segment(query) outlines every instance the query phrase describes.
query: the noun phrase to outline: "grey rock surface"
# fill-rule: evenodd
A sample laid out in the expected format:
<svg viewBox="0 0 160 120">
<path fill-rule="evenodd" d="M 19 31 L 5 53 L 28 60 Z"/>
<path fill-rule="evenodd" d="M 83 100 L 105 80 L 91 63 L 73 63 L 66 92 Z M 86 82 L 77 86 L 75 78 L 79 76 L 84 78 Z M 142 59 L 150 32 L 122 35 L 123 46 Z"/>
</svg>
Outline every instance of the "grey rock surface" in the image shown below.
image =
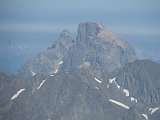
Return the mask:
<svg viewBox="0 0 160 120">
<path fill-rule="evenodd" d="M 148 115 L 149 120 L 159 120 L 159 118 L 157 114 L 153 113 L 152 115 L 149 109 L 154 108 L 158 108 L 159 111 L 160 105 L 160 64 L 153 62 L 149 60 L 137 60 L 133 62 L 118 70 L 112 75 L 110 76 L 116 76 L 117 82 L 120 86 L 122 86 L 126 89 L 130 91 L 130 95 L 135 98 L 137 99 L 136 107 L 140 114 L 141 113 Z M 155 114 L 155 116 L 153 115 Z"/>
<path fill-rule="evenodd" d="M 113 103 L 109 101 L 107 94 L 111 94 L 106 90 L 104 95 L 104 89 L 101 84 L 96 82 L 94 77 L 85 69 L 81 69 L 76 69 L 71 71 L 62 73 L 58 73 L 53 76 L 47 76 L 43 78 L 39 77 L 34 77 L 30 85 L 30 88 L 27 89 L 16 98 L 10 102 L 11 104 L 10 109 L 1 116 L 2 120 L 33 120 L 37 119 L 42 120 L 46 119 L 47 120 L 98 120 L 96 119 L 103 120 L 128 120 L 129 117 L 133 118 L 133 120 L 144 120 L 136 112 L 133 108 L 128 110 Z M 34 85 L 40 80 L 42 81 L 42 79 L 46 80 L 38 90 L 38 86 Z M 96 89 L 96 87 L 99 88 L 100 89 Z"/>
<path fill-rule="evenodd" d="M 61 70 L 69 70 L 75 68 L 80 65 L 84 62 L 89 62 L 92 67 L 97 70 L 97 69 L 103 71 L 111 72 L 117 68 L 121 67 L 130 62 L 134 61 L 137 58 L 133 49 L 129 44 L 125 42 L 112 32 L 108 30 L 103 26 L 102 27 L 99 23 L 85 22 L 86 23 L 81 23 L 78 28 L 77 35 L 74 45 L 72 45 L 64 59 L 64 63 L 61 67 Z"/>
<path fill-rule="evenodd" d="M 59 67 L 62 63 L 63 65 L 63 59 L 67 52 L 73 41 L 72 37 L 71 37 L 70 33 L 66 28 L 60 35 L 59 39 L 50 47 L 46 50 L 42 52 L 35 57 L 28 60 L 24 66 L 18 70 L 18 75 L 21 76 L 34 76 L 36 74 L 41 74 L 45 75 L 52 74 L 58 72 Z"/>
<path fill-rule="evenodd" d="M 140 102 L 150 105 L 151 103 L 154 105 L 159 105 L 160 103 L 160 64 L 153 62 L 149 60 L 137 60 L 127 65 L 123 68 L 121 69 L 117 75 L 117 80 L 119 80 L 119 84 L 124 86 L 127 89 L 131 90 L 134 95 L 136 95 L 136 97 L 138 97 Z"/>
<path fill-rule="evenodd" d="M 130 62 L 134 61 L 137 58 L 133 49 L 129 44 L 125 42 L 112 32 L 108 30 L 104 27 L 99 24 L 99 23 L 90 22 L 86 22 L 80 24 L 77 31 L 77 37 L 74 43 L 68 30 L 65 30 L 61 33 L 59 38 L 57 42 L 45 51 L 42 52 L 38 55 L 32 59 L 27 62 L 19 71 L 19 75 L 24 76 L 30 76 L 33 74 L 41 74 L 45 75 L 52 74 L 57 72 L 70 70 L 74 69 L 78 67 L 85 62 L 89 62 L 90 65 L 96 70 L 111 72 L 117 68 L 121 67 Z"/>
<path fill-rule="evenodd" d="M 4 73 L 0 72 L 0 120 L 4 120 L 3 119 L 4 114 L 8 112 L 10 109 L 12 105 L 12 103 L 11 99 L 16 92 L 21 89 L 25 88 L 27 89 L 30 84 L 29 81 L 23 78 L 20 78 L 13 75 L 8 75 Z"/>
<path fill-rule="evenodd" d="M 145 60 L 137 60 L 137 61 L 130 63 L 119 69 L 115 71 L 111 74 L 102 73 L 101 76 L 96 76 L 92 67 L 87 63 L 82 64 L 79 68 L 72 70 L 64 72 L 57 73 L 45 76 L 39 75 L 38 74 L 30 78 L 26 79 L 20 78 L 13 76 L 2 74 L 0 75 L 1 87 L 0 104 L 1 112 L 0 116 L 1 120 L 22 120 L 33 120 L 37 119 L 42 120 L 46 119 L 49 120 L 111 120 L 147 120 L 142 114 L 146 115 L 149 120 L 159 120 L 159 109 L 152 114 L 151 113 L 150 108 L 160 108 L 159 100 L 160 94 L 159 88 L 160 90 L 160 75 L 159 73 L 160 69 L 160 65 L 151 61 Z M 23 88 L 25 89 L 19 96 L 12 100 L 11 98 L 18 90 Z M 115 101 L 119 102 L 118 104 L 113 102 Z M 124 89 L 126 90 L 124 93 Z"/>
</svg>

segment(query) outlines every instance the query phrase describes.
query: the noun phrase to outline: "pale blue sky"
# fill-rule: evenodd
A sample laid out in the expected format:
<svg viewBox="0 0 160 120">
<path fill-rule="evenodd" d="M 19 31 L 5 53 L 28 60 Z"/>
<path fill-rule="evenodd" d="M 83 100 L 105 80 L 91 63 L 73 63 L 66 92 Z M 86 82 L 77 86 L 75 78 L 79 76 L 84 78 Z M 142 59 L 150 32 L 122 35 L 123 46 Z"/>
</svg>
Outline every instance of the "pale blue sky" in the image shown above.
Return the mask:
<svg viewBox="0 0 160 120">
<path fill-rule="evenodd" d="M 0 64 L 0 72 L 4 69 L 8 70 L 7 65 L 11 64 L 10 66 L 17 64 L 16 62 L 17 58 L 17 51 L 22 51 L 18 54 L 18 58 L 25 57 L 25 59 L 20 61 L 20 65 L 16 66 L 16 69 L 22 64 L 30 57 L 36 54 L 40 51 L 45 49 L 53 43 L 57 39 L 59 34 L 64 28 L 68 28 L 71 32 L 75 39 L 77 27 L 79 23 L 87 21 L 100 22 L 100 23 L 119 35 L 126 41 L 132 44 L 137 46 L 142 49 L 153 52 L 158 53 L 157 56 L 160 55 L 160 0 L 0 0 L 0 45 L 1 49 L 0 53 L 1 55 L 0 60 L 5 62 L 2 64 Z M 14 59 L 14 62 L 9 62 Z M 9 57 L 12 56 L 12 58 Z"/>
<path fill-rule="evenodd" d="M 0 0 L 0 31 L 6 31 L 29 32 L 59 32 L 65 27 L 69 28 L 72 32 L 76 31 L 77 27 L 80 22 L 87 21 L 98 21 L 111 29 L 116 32 L 124 34 L 128 34 L 159 35 L 160 37 L 160 1 L 158 0 Z"/>
</svg>

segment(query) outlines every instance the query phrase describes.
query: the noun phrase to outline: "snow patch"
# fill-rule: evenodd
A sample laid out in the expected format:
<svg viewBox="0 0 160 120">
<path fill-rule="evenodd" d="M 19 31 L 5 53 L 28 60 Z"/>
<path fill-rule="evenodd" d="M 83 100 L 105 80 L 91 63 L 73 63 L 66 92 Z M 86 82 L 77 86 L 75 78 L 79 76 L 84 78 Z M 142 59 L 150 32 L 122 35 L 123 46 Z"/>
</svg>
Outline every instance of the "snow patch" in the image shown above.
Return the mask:
<svg viewBox="0 0 160 120">
<path fill-rule="evenodd" d="M 112 78 L 114 79 L 109 79 L 109 84 L 114 82 L 116 79 L 117 78 Z"/>
<path fill-rule="evenodd" d="M 144 114 L 141 115 L 147 120 L 149 120 L 148 117 L 148 115 Z"/>
<path fill-rule="evenodd" d="M 120 89 L 120 86 L 116 83 L 118 89 Z"/>
<path fill-rule="evenodd" d="M 32 70 L 31 72 L 32 76 L 35 76 L 36 74 L 36 72 L 35 74 Z"/>
<path fill-rule="evenodd" d="M 138 102 L 136 98 L 135 100 L 136 104 Z"/>
<path fill-rule="evenodd" d="M 109 88 L 109 84 L 107 84 L 107 88 Z"/>
<path fill-rule="evenodd" d="M 55 72 L 56 74 L 58 71 L 58 69 L 56 69 Z"/>
<path fill-rule="evenodd" d="M 50 76 L 55 76 L 51 74 Z"/>
<path fill-rule="evenodd" d="M 137 99 L 136 99 L 133 97 L 131 97 L 130 100 L 136 102 L 137 104 Z"/>
<path fill-rule="evenodd" d="M 123 89 L 123 92 L 127 95 L 125 96 L 129 96 L 129 90 L 125 89 Z"/>
<path fill-rule="evenodd" d="M 103 82 L 98 79 L 96 77 L 95 79 L 98 83 L 102 83 Z"/>
<path fill-rule="evenodd" d="M 114 103 L 124 108 L 128 109 L 130 108 L 126 105 L 120 102 L 110 99 L 109 100 L 109 101 Z"/>
<path fill-rule="evenodd" d="M 24 91 L 26 89 L 20 89 L 16 94 L 12 96 L 11 100 L 13 100 L 18 97 L 20 93 Z"/>
<path fill-rule="evenodd" d="M 42 85 L 43 85 L 46 80 L 43 80 L 40 84 L 37 89 L 40 89 Z"/>
<path fill-rule="evenodd" d="M 114 83 L 115 83 L 115 84 L 119 90 L 120 88 L 121 87 L 117 84 L 116 80 L 116 77 L 112 79 L 109 79 L 109 84 Z"/>
<path fill-rule="evenodd" d="M 94 87 L 97 89 L 98 89 L 98 87 Z"/>
<path fill-rule="evenodd" d="M 158 110 L 160 109 L 159 107 L 155 108 L 150 108 L 149 110 L 151 113 L 152 114 Z"/>
<path fill-rule="evenodd" d="M 63 64 L 63 61 L 61 61 L 60 60 L 59 65 Z"/>
<path fill-rule="evenodd" d="M 132 102 L 133 101 L 136 100 L 132 97 L 130 98 Z"/>
</svg>

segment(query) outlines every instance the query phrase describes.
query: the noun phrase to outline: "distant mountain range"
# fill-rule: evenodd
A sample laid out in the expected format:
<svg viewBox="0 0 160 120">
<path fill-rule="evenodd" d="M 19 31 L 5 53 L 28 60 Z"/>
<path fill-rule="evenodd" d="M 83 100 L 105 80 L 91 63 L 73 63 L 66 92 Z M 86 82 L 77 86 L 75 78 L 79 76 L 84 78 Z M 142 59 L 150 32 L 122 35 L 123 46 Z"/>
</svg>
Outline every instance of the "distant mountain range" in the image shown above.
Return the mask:
<svg viewBox="0 0 160 120">
<path fill-rule="evenodd" d="M 0 73 L 0 120 L 56 120 L 159 120 L 160 116 L 160 64 L 147 60 L 138 60 L 134 50 L 130 45 L 121 39 L 115 34 L 98 23 L 90 22 L 80 23 L 77 31 L 77 35 L 76 39 L 71 37 L 69 30 L 65 29 L 60 35 L 58 40 L 45 51 L 42 52 L 25 63 L 25 65 L 20 68 L 17 75 L 9 75 L 4 73 Z"/>
</svg>

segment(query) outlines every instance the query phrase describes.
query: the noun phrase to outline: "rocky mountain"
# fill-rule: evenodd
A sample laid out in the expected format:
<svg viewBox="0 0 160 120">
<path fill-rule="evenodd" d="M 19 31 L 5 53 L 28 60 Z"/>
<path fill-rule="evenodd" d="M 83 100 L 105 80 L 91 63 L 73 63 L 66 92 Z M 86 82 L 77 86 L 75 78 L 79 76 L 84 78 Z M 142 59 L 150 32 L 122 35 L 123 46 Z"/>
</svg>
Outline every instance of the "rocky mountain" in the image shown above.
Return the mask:
<svg viewBox="0 0 160 120">
<path fill-rule="evenodd" d="M 11 75 L 7 75 L 4 73 L 0 73 L 0 120 L 43 120 L 119 120 L 159 120 L 160 116 L 160 64 L 147 60 L 135 60 L 136 56 L 134 51 L 131 46 L 122 40 L 116 35 L 97 23 L 85 22 L 87 23 L 81 23 L 78 28 L 76 40 L 73 40 L 68 30 L 64 30 L 60 35 L 59 40 L 49 48 L 27 62 L 19 71 L 18 76 Z"/>
<path fill-rule="evenodd" d="M 97 70 L 112 72 L 115 69 L 125 65 L 126 64 L 135 60 L 136 56 L 134 51 L 132 47 L 127 43 L 122 40 L 116 35 L 112 32 L 108 30 L 104 27 L 99 24 L 100 23 L 85 22 L 80 24 L 77 31 L 77 37 L 75 41 L 73 43 L 73 40 L 68 30 L 65 30 L 61 33 L 59 38 L 57 42 L 50 48 L 45 51 L 40 53 L 39 55 L 32 59 L 27 62 L 19 71 L 19 75 L 25 76 L 29 76 L 37 74 L 42 74 L 46 75 L 56 73 L 60 71 L 66 71 L 74 69 L 78 67 L 85 62 L 89 62 L 94 69 Z"/>
<path fill-rule="evenodd" d="M 95 23 L 87 22 L 85 23 L 81 23 L 78 28 L 77 34 L 77 38 L 75 41 L 74 45 L 70 48 L 68 53 L 64 59 L 64 63 L 61 68 L 61 70 L 69 70 L 75 68 L 80 65 L 84 62 L 89 62 L 94 69 L 104 71 L 111 72 L 117 68 L 118 68 L 126 64 L 135 60 L 136 56 L 134 51 L 132 47 L 127 43 L 122 40 L 116 35 L 112 32 L 108 30 L 103 26 L 102 27 L 99 23 Z"/>
<path fill-rule="evenodd" d="M 36 74 L 41 74 L 46 75 L 54 73 L 57 73 L 58 71 L 59 66 L 63 63 L 63 59 L 71 45 L 72 45 L 73 39 L 71 37 L 70 33 L 66 28 L 65 31 L 64 29 L 60 35 L 59 39 L 50 47 L 46 50 L 37 55 L 36 57 L 32 58 L 29 60 L 27 62 L 23 67 L 18 70 L 19 75 L 22 76 L 34 76 Z"/>
</svg>

